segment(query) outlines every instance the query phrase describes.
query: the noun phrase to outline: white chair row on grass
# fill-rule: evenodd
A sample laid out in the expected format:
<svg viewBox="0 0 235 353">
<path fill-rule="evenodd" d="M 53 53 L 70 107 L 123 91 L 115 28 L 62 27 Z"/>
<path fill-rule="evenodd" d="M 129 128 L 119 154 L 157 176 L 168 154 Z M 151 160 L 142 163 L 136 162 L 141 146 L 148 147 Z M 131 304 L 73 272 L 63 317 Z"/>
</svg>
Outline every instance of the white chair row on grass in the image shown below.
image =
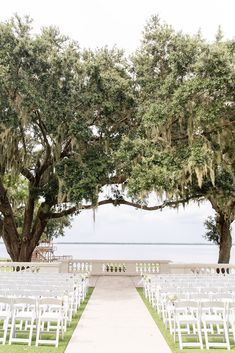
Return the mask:
<svg viewBox="0 0 235 353">
<path fill-rule="evenodd" d="M 0 330 L 2 334 L 0 338 L 0 343 L 5 344 L 9 336 L 9 344 L 16 342 L 28 343 L 30 346 L 32 342 L 33 332 L 36 336 L 35 345 L 44 344 L 52 344 L 58 347 L 59 336 L 62 336 L 71 322 L 81 303 L 86 297 L 88 286 L 88 276 L 56 274 L 51 275 L 49 274 L 14 273 L 4 274 L 0 273 Z M 54 340 L 50 338 L 51 332 L 55 332 Z M 42 334 L 45 337 L 45 332 L 49 338 L 41 338 Z"/>
<path fill-rule="evenodd" d="M 203 337 L 204 337 L 206 349 L 215 348 L 217 347 L 230 349 L 230 341 L 229 336 L 232 335 L 235 344 L 235 303 L 214 302 L 176 301 L 169 305 L 168 306 L 166 312 L 165 323 L 169 328 L 174 337 L 174 342 L 178 336 L 179 348 L 182 349 L 185 347 L 198 347 L 203 350 Z"/>
<path fill-rule="evenodd" d="M 52 297 L 60 296 L 61 297 L 66 295 L 69 299 L 69 301 L 74 308 L 75 313 L 80 305 L 80 302 L 83 301 L 87 293 L 88 283 L 88 278 L 83 278 L 76 276 L 65 277 L 64 275 L 55 277 L 36 274 L 37 275 L 26 274 L 22 275 L 9 274 L 8 277 L 0 275 L 0 296 L 14 297 L 16 296 L 35 297 L 39 297 L 43 296 Z"/>
<path fill-rule="evenodd" d="M 81 291 L 81 289 L 77 290 L 68 289 L 64 289 L 63 286 L 58 288 L 53 287 L 53 289 L 36 287 L 31 285 L 25 288 L 9 287 L 5 289 L 0 288 L 0 296 L 10 298 L 12 299 L 20 297 L 25 298 L 39 299 L 45 297 L 59 298 L 63 298 L 66 303 L 68 319 L 68 325 L 72 321 L 72 317 L 77 311 L 81 303 L 84 299 L 86 295 L 86 291 Z"/>
<path fill-rule="evenodd" d="M 146 296 L 152 305 L 159 311 L 159 307 L 173 298 L 175 300 L 191 300 L 200 302 L 207 301 L 214 301 L 231 302 L 235 301 L 235 291 L 226 290 L 217 292 L 215 290 L 209 291 L 198 291 L 194 288 L 190 289 L 183 288 L 180 290 L 177 288 L 165 288 L 160 290 L 149 292 L 151 293 L 146 292 L 147 294 Z"/>
<path fill-rule="evenodd" d="M 151 275 L 145 275 L 144 278 L 150 280 L 151 280 L 151 282 L 157 281 L 157 283 L 172 283 L 176 282 L 177 283 L 188 283 L 188 285 L 191 280 L 195 283 L 205 281 L 204 284 L 211 283 L 211 282 L 216 283 L 224 283 L 235 282 L 235 275 L 233 274 L 219 275 L 206 275 L 184 274 L 153 274 Z"/>
<path fill-rule="evenodd" d="M 213 275 L 208 276 L 202 275 L 198 276 L 192 275 L 165 275 L 161 274 L 163 275 L 152 275 L 144 276 L 144 281 L 146 282 L 147 281 L 153 285 L 165 285 L 169 284 L 174 285 L 174 284 L 185 287 L 188 286 L 190 287 L 193 282 L 193 285 L 198 285 L 198 286 L 202 284 L 204 287 L 212 285 L 213 286 L 220 286 L 233 285 L 235 288 L 235 277 L 234 275 L 218 276 L 216 275 L 212 276 Z"/>
<path fill-rule="evenodd" d="M 229 336 L 232 335 L 235 344 L 235 296 L 234 283 L 230 286 L 231 283 L 226 281 L 225 277 L 218 280 L 218 277 L 205 280 L 205 277 L 186 276 L 172 277 L 167 275 L 162 277 L 152 276 L 146 277 L 144 283 L 145 296 L 156 310 L 166 326 L 174 337 L 174 339 L 178 338 L 180 350 L 186 347 L 196 347 L 203 348 L 203 342 L 205 341 L 206 350 L 212 347 L 222 347 L 230 349 L 230 343 Z M 221 287 L 214 287 L 215 283 Z M 226 282 L 227 287 L 223 285 Z"/>
<path fill-rule="evenodd" d="M 58 347 L 59 340 L 59 336 L 63 337 L 63 335 L 67 327 L 67 309 L 62 299 L 56 298 L 42 298 L 37 300 L 32 298 L 14 298 L 0 297 L 0 316 L 2 336 L 1 336 L 0 341 L 2 344 L 6 344 L 7 337 L 9 333 L 9 344 L 16 343 L 26 343 L 31 346 L 33 334 L 34 332 L 36 335 L 36 347 L 40 344 L 51 344 Z M 42 338 L 41 334 L 49 336 L 53 333 L 54 338 Z"/>
<path fill-rule="evenodd" d="M 179 296 L 183 299 L 199 299 L 203 297 L 208 299 L 212 299 L 222 297 L 230 297 L 231 300 L 235 295 L 235 280 L 231 276 L 229 281 L 225 278 L 213 278 L 212 276 L 204 278 L 195 278 L 195 276 L 184 276 L 187 277 L 183 279 L 181 278 L 173 277 L 166 275 L 166 277 L 160 276 L 157 279 L 156 276 L 146 278 L 144 282 L 145 295 L 149 301 L 153 302 L 155 298 L 161 295 L 174 293 Z"/>
</svg>

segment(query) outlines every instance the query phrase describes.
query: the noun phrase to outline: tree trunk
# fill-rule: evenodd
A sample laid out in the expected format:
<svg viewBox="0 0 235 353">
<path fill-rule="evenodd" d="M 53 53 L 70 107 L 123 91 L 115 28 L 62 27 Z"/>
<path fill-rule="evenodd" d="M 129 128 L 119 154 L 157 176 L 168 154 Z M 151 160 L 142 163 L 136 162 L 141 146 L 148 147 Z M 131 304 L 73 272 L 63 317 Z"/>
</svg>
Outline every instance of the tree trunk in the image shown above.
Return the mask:
<svg viewBox="0 0 235 353">
<path fill-rule="evenodd" d="M 3 240 L 6 247 L 6 249 L 10 257 L 13 262 L 30 262 L 34 248 L 31 247 L 28 241 L 24 242 L 18 242 L 16 245 L 15 243 L 10 237 L 6 235 L 4 237 L 4 231 L 3 234 Z"/>
<path fill-rule="evenodd" d="M 31 237 L 20 237 L 18 233 L 14 234 L 14 228 L 11 224 L 3 228 L 3 232 L 2 234 L 4 243 L 12 261 L 17 262 L 30 262 L 32 257 L 33 252 L 37 245 L 44 231 L 47 221 L 46 219 L 41 220 L 40 218 L 37 220 L 34 233 L 29 236 Z"/>
<path fill-rule="evenodd" d="M 225 215 L 220 213 L 219 215 L 217 212 L 217 217 L 216 222 L 219 232 L 220 236 L 219 255 L 218 263 L 229 263 L 230 259 L 230 254 L 232 246 L 232 241 L 231 230 L 230 225 L 231 227 L 231 221 L 225 217 Z"/>
<path fill-rule="evenodd" d="M 30 246 L 29 242 L 22 242 L 20 249 L 19 255 L 17 260 L 14 261 L 21 262 L 31 262 L 32 254 L 34 250 L 35 249 Z"/>
<path fill-rule="evenodd" d="M 20 245 L 18 239 L 19 241 L 19 236 L 15 226 L 12 221 L 10 223 L 6 216 L 3 221 L 2 238 L 4 242 L 6 249 L 9 255 L 13 261 L 18 258 L 19 254 L 19 247 Z"/>
</svg>

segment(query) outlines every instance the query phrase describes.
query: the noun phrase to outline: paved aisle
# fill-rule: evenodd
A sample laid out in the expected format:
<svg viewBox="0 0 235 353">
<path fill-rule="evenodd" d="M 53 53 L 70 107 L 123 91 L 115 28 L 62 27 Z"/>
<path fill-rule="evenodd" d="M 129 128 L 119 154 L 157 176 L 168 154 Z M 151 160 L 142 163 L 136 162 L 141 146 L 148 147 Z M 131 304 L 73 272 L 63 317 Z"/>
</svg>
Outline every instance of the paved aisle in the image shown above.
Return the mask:
<svg viewBox="0 0 235 353">
<path fill-rule="evenodd" d="M 171 352 L 165 341 L 135 288 L 130 277 L 120 277 L 100 277 L 97 282 L 93 293 L 73 335 L 65 353 L 171 353 Z"/>
</svg>

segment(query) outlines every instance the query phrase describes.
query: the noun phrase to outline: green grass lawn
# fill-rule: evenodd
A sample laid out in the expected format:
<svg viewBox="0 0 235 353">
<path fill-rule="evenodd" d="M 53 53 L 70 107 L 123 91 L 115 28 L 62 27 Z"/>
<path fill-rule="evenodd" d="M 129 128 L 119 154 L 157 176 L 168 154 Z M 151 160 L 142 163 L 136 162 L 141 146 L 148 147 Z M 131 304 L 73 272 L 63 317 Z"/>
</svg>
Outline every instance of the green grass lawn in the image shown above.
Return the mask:
<svg viewBox="0 0 235 353">
<path fill-rule="evenodd" d="M 85 308 L 92 293 L 94 288 L 89 288 L 87 297 L 80 307 L 77 314 L 74 317 L 71 324 L 68 328 L 63 340 L 60 339 L 59 346 L 58 348 L 57 348 L 53 346 L 40 346 L 36 347 L 35 344 L 35 336 L 31 346 L 29 346 L 21 344 L 17 344 L 15 343 L 11 345 L 8 345 L 8 340 L 6 345 L 2 345 L 0 342 L 0 353 L 63 353 L 65 350 L 72 335 L 75 328 L 76 328 L 77 324 L 80 319 Z"/>
<path fill-rule="evenodd" d="M 136 288 L 139 293 L 150 313 L 159 329 L 164 337 L 173 353 L 224 353 L 228 353 L 229 351 L 226 349 L 216 348 L 208 350 L 204 349 L 200 351 L 200 348 L 184 348 L 183 350 L 179 350 L 178 343 L 174 343 L 173 337 L 171 336 L 169 332 L 165 327 L 164 323 L 163 322 L 157 313 L 153 308 L 146 298 L 145 299 L 143 288 Z M 231 350 L 230 352 L 235 352 L 235 347 L 234 343 L 230 341 L 231 346 Z"/>
</svg>

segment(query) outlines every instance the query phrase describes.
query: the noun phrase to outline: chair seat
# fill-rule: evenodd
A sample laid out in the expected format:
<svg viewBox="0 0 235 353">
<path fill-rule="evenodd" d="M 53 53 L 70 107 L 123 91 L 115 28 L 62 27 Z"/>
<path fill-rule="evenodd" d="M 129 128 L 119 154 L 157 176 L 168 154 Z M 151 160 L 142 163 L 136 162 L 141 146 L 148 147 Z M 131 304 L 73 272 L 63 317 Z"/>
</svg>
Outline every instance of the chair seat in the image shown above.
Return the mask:
<svg viewBox="0 0 235 353">
<path fill-rule="evenodd" d="M 52 320 L 50 321 L 61 319 L 62 321 L 62 317 L 60 313 L 59 314 L 56 312 L 45 312 L 41 315 L 41 319 L 42 321 L 47 320 L 47 321 Z"/>
<path fill-rule="evenodd" d="M 202 322 L 213 323 L 223 323 L 224 321 L 224 320 L 220 315 L 214 314 L 205 314 L 207 315 L 202 315 L 201 320 Z"/>
<path fill-rule="evenodd" d="M 16 314 L 15 317 L 16 320 L 33 320 L 31 319 L 35 320 L 36 318 L 36 317 L 35 313 L 29 312 L 20 312 Z"/>
<path fill-rule="evenodd" d="M 176 320 L 182 323 L 185 322 L 189 322 L 191 323 L 196 322 L 194 323 L 198 322 L 198 320 L 194 315 L 186 314 L 184 315 L 178 316 Z"/>
<path fill-rule="evenodd" d="M 5 319 L 10 317 L 11 316 L 10 312 L 4 311 L 0 311 L 0 319 Z"/>
</svg>

